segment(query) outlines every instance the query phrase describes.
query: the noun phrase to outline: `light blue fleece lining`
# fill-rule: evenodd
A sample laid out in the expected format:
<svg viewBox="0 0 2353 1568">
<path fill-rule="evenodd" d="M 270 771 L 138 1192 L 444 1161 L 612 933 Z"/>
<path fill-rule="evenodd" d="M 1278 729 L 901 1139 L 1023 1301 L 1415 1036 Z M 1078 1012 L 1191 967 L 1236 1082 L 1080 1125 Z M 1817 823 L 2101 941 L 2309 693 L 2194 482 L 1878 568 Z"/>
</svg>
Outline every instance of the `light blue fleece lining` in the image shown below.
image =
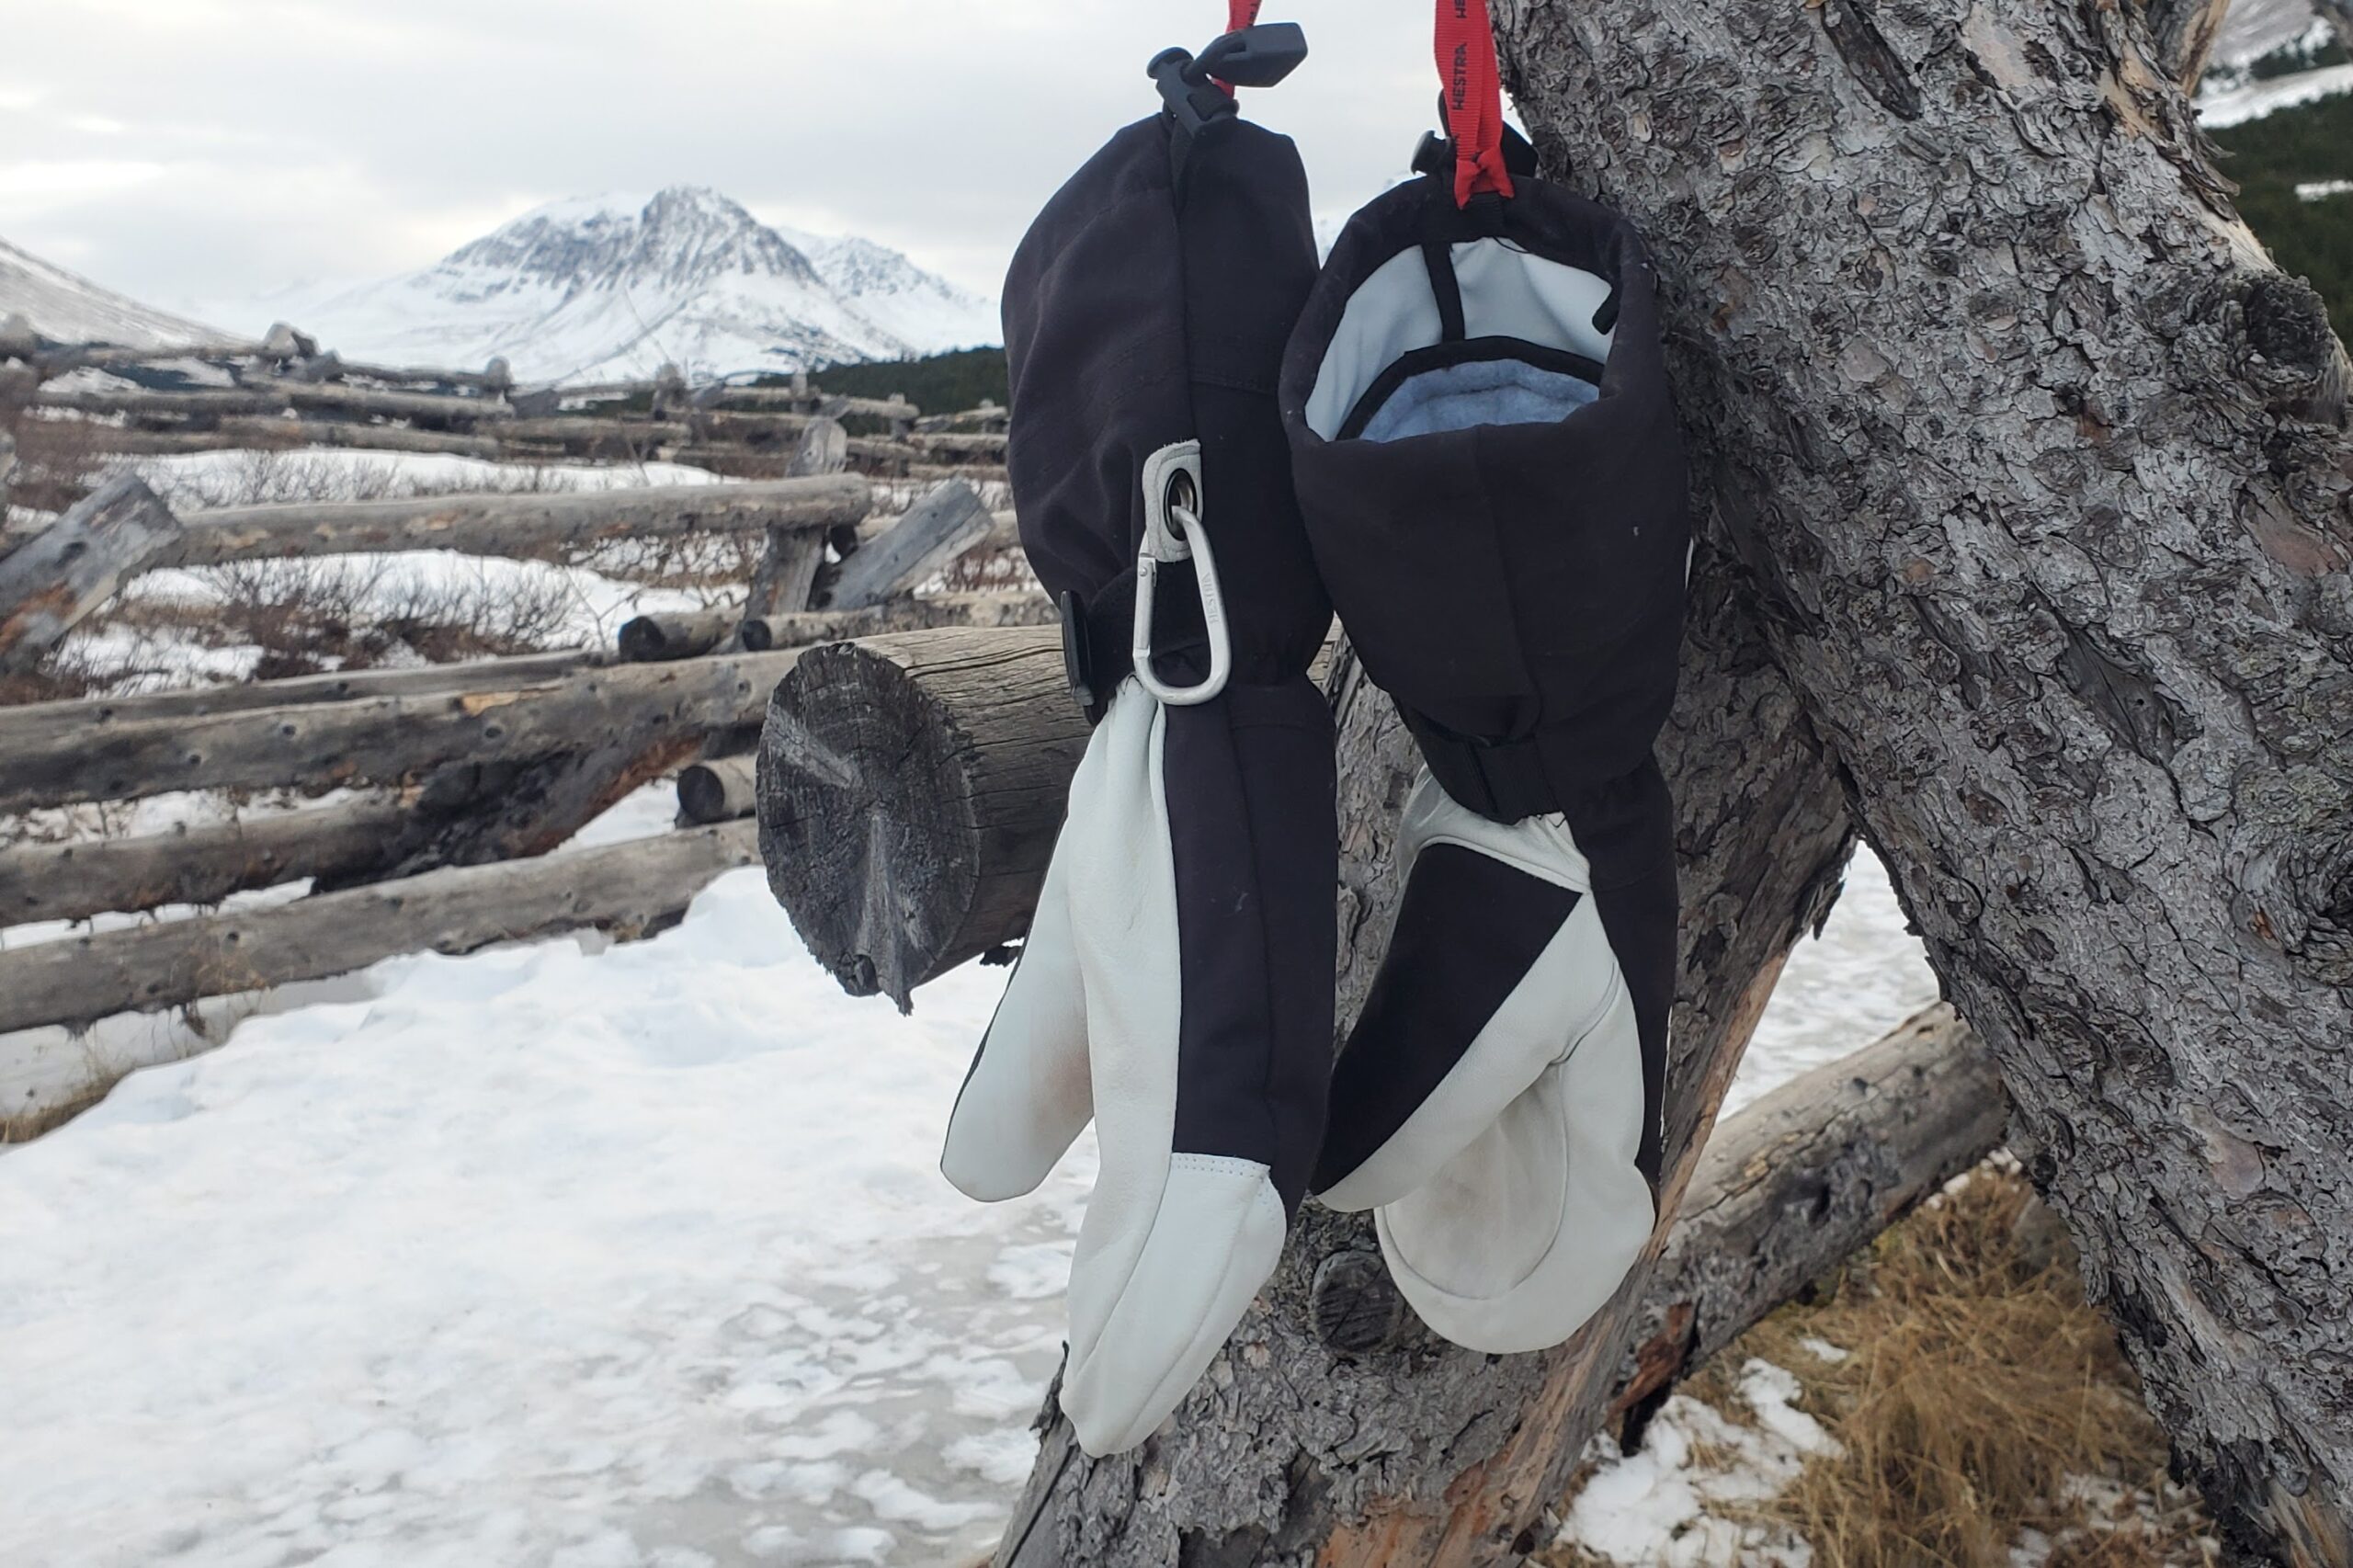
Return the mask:
<svg viewBox="0 0 2353 1568">
<path fill-rule="evenodd" d="M 1360 438 L 1377 443 L 1480 426 L 1555 422 L 1598 397 L 1597 387 L 1582 377 L 1513 358 L 1466 361 L 1424 372 L 1403 382 L 1368 421 Z"/>
</svg>

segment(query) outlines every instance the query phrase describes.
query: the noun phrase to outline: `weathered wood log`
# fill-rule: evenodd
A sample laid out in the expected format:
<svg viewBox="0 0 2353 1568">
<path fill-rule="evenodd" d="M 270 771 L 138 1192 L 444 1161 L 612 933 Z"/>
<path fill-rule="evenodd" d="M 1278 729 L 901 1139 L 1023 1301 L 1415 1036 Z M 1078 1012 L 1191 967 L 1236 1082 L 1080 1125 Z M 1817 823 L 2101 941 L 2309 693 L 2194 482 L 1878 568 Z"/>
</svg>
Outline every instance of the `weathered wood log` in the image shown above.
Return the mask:
<svg viewBox="0 0 2353 1568">
<path fill-rule="evenodd" d="M 111 725 L 378 698 L 409 697 L 510 688 L 597 666 L 605 661 L 585 650 L 413 668 L 380 669 L 174 689 L 127 697 L 59 701 L 0 707 L 0 756 L 71 744 Z"/>
<path fill-rule="evenodd" d="M 884 633 L 949 628 L 978 629 L 1057 625 L 1055 607 L 1039 592 L 972 592 L 893 599 L 864 609 L 813 612 L 745 621 L 737 632 L 745 651 L 755 652 L 870 637 Z"/>
<path fill-rule="evenodd" d="M 14 548 L 24 540 L 11 537 L 7 516 L 13 482 L 17 464 L 15 437 L 8 430 L 0 427 L 0 553 Z"/>
<path fill-rule="evenodd" d="M 572 448 L 604 448 L 647 451 L 685 441 L 690 436 L 689 426 L 682 422 L 636 417 L 618 418 L 583 416 L 519 418 L 495 431 L 496 438 L 505 443 L 538 443 Z"/>
<path fill-rule="evenodd" d="M 233 893 L 374 865 L 404 818 L 404 809 L 395 800 L 367 799 L 313 809 L 255 816 L 240 822 L 152 835 L 55 845 L 26 845 L 0 851 L 0 926 L 40 921 L 77 920 L 110 911 L 142 911 L 175 903 L 214 903 Z"/>
<path fill-rule="evenodd" d="M 824 528 L 858 521 L 870 505 L 868 483 L 857 476 L 842 475 L 756 483 L 507 494 L 483 494 L 324 504 L 295 503 L 192 512 L 178 548 L 158 564 L 203 565 L 254 559 L 438 549 L 500 556 L 556 556 L 615 540 L 779 528 Z"/>
<path fill-rule="evenodd" d="M 1948 1006 L 1927 1009 L 1870 1046 L 1799 1076 L 1718 1125 L 1704 1150 L 1644 1298 L 1641 1332 L 1620 1365 L 1614 1410 L 1642 1417 L 1683 1377 L 1869 1243 L 1904 1211 L 1983 1159 L 2005 1138 L 2008 1104 L 1989 1052 Z"/>
<path fill-rule="evenodd" d="M 93 452 L 126 455 L 169 455 L 238 449 L 292 450 L 313 447 L 455 455 L 496 460 L 504 449 L 499 439 L 489 436 L 420 430 L 404 426 L 255 416 L 227 416 L 207 430 L 143 431 L 98 420 L 76 421 L 76 437 Z"/>
<path fill-rule="evenodd" d="M 188 360 L 221 360 L 273 358 L 267 345 L 248 340 L 223 340 L 198 341 L 181 346 L 145 347 L 101 345 L 63 346 L 26 354 L 44 381 L 81 369 L 111 369 Z"/>
<path fill-rule="evenodd" d="M 961 481 L 948 481 L 926 493 L 890 530 L 862 546 L 842 564 L 838 574 L 817 593 L 819 608 L 855 609 L 870 607 L 914 590 L 960 555 L 989 537 L 994 520 L 974 488 Z"/>
<path fill-rule="evenodd" d="M 123 579 L 170 558 L 183 535 L 181 522 L 146 485 L 134 476 L 120 475 L 106 483 L 42 533 L 0 559 L 0 672 L 22 672 L 40 663 L 81 619 L 112 597 Z"/>
<path fill-rule="evenodd" d="M 752 619 L 794 613 L 809 608 L 820 568 L 824 561 L 826 534 L 814 530 L 771 529 L 747 594 L 744 616 Z M 842 473 L 847 466 L 847 434 L 837 421 L 820 418 L 808 423 L 786 471 L 789 477 L 813 477 Z"/>
<path fill-rule="evenodd" d="M 241 388 L 254 390 L 294 409 L 429 422 L 435 426 L 472 426 L 487 422 L 513 421 L 515 411 L 502 399 L 359 387 L 338 382 L 252 377 L 240 381 Z"/>
<path fill-rule="evenodd" d="M 680 821 L 685 824 L 706 825 L 754 816 L 756 806 L 757 758 L 752 755 L 708 760 L 691 765 L 679 771 L 677 785 Z"/>
<path fill-rule="evenodd" d="M 227 415 L 275 415 L 291 406 L 286 398 L 246 388 L 202 388 L 180 390 L 153 390 L 127 387 L 105 390 L 66 390 L 46 387 L 33 399 L 35 407 L 90 415 L 117 415 L 135 418 L 169 417 L 217 417 Z"/>
<path fill-rule="evenodd" d="M 922 416 L 914 422 L 913 430 L 917 434 L 928 434 L 964 430 L 985 430 L 1001 432 L 1006 427 L 1009 418 L 1009 410 L 985 399 L 983 403 L 974 408 L 949 414 Z"/>
<path fill-rule="evenodd" d="M 0 315 L 0 359 L 15 359 L 27 362 L 32 361 L 40 351 L 40 340 L 27 316 L 18 311 Z"/>
<path fill-rule="evenodd" d="M 421 696 L 365 697 L 343 701 L 187 716 L 119 720 L 90 733 L 0 751 L 0 812 L 92 801 L 133 799 L 181 789 L 248 789 L 397 781 L 446 764 L 525 761 L 578 752 L 591 743 L 635 747 L 760 723 L 770 691 L 800 655 L 788 651 L 649 665 L 622 665 L 516 684 L 488 678 Z"/>
<path fill-rule="evenodd" d="M 741 607 L 731 606 L 699 610 L 664 612 L 634 618 L 621 625 L 617 637 L 618 656 L 625 662 L 657 662 L 707 655 L 734 636 L 744 619 Z"/>
<path fill-rule="evenodd" d="M 2353 1559 L 2353 649 L 2346 604 L 2353 551 L 2353 444 L 2343 421 L 2353 369 L 2310 289 L 2277 271 L 2232 209 L 2185 102 L 2124 9 L 2051 7 L 2004 0 L 1787 10 L 1636 0 L 1600 14 L 1511 0 L 1507 71 L 1539 147 L 1644 222 L 1659 259 L 1672 371 L 1722 513 L 1719 536 L 1748 566 L 1771 652 L 1832 748 L 1949 996 L 1991 1047 L 2018 1109 L 2014 1145 L 2079 1244 L 2089 1293 L 2115 1321 L 2153 1408 L 2237 1552 L 2306 1562 Z"/>
<path fill-rule="evenodd" d="M 1058 631 L 919 631 L 813 649 L 774 690 L 759 747 L 761 846 L 771 887 L 818 961 L 854 994 L 888 994 L 904 1009 L 915 984 L 1024 933 L 1088 728 L 1067 692 Z"/>
<path fill-rule="evenodd" d="M 117 1013 L 165 1009 L 197 1000 L 352 971 L 394 954 L 425 950 L 458 955 L 502 942 L 592 926 L 625 937 L 647 936 L 674 924 L 698 892 L 723 871 L 756 861 L 756 831 L 748 822 L 686 831 L 551 858 L 451 869 L 249 912 L 229 913 L 39 943 L 0 953 L 0 1035 L 49 1024 L 83 1025 Z"/>
</svg>

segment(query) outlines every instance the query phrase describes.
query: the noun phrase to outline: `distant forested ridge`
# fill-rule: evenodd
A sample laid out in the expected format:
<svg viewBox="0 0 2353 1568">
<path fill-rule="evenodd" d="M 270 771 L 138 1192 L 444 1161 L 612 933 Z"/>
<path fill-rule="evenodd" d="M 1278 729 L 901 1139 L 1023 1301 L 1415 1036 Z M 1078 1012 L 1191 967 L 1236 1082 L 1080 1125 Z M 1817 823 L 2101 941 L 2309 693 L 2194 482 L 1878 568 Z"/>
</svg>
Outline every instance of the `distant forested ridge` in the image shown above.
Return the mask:
<svg viewBox="0 0 2353 1568">
<path fill-rule="evenodd" d="M 814 372 L 813 378 L 826 392 L 846 396 L 887 397 L 898 392 L 927 414 L 960 412 L 978 406 L 984 399 L 1005 406 L 1009 397 L 1006 353 L 1000 347 L 953 351 L 923 358 L 851 363 L 826 367 Z"/>
</svg>

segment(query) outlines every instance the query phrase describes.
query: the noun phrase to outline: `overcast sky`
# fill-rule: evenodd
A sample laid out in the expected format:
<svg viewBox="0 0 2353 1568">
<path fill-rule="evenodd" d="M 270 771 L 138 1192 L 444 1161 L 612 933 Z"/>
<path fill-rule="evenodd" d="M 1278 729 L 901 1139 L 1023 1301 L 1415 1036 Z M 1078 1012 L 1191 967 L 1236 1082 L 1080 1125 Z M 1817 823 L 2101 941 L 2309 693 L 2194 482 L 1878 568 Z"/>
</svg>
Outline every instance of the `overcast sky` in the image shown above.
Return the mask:
<svg viewBox="0 0 2353 1568">
<path fill-rule="evenodd" d="M 1155 106 L 1142 64 L 1162 45 L 1200 46 L 1223 26 L 1221 0 L 0 0 L 0 237 L 155 305 L 186 311 L 259 296 L 293 282 L 371 278 L 422 266 L 535 204 L 558 198 L 695 182 L 728 192 L 765 220 L 881 240 L 967 286 L 995 293 L 1012 246 L 1043 198 L 1114 128 Z M 1306 25 L 1313 57 L 1282 89 L 1245 95 L 1248 113 L 1299 140 L 1323 214 L 1344 215 L 1402 170 L 1436 106 L 1426 0 L 1273 0 L 1265 15 Z"/>
</svg>

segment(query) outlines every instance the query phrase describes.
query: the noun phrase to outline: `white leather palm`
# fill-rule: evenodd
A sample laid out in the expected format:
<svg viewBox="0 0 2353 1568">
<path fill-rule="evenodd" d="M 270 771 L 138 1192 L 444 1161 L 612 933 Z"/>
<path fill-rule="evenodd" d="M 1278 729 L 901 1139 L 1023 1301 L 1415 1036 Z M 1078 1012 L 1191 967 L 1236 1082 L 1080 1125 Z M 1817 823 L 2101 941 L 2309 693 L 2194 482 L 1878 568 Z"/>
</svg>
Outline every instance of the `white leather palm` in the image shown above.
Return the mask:
<svg viewBox="0 0 2353 1568">
<path fill-rule="evenodd" d="M 1650 1189 L 1636 1164 L 1644 1108 L 1641 1050 L 1632 1003 L 1590 893 L 1588 867 L 1560 816 L 1498 824 L 1460 806 L 1425 772 L 1407 803 L 1397 858 L 1405 876 L 1425 848 L 1453 844 L 1581 894 L 1566 920 L 1441 1083 L 1374 1153 L 1320 1197 L 1338 1210 L 1374 1210 L 1381 1247 L 1402 1293 L 1431 1329 L 1466 1347 L 1497 1354 L 1538 1349 L 1565 1341 L 1610 1298 L 1649 1238 L 1655 1217 Z"/>
<path fill-rule="evenodd" d="M 950 1120 L 941 1169 L 972 1198 L 996 1201 L 1033 1190 L 1093 1115 L 1097 1130 L 1101 1167 L 1076 1245 L 1069 1290 L 1070 1346 L 1061 1400 L 1083 1449 L 1098 1456 L 1136 1446 L 1163 1422 L 1205 1369 L 1279 1259 L 1287 1226 L 1283 1206 L 1260 1162 L 1175 1152 L 1180 991 L 1177 899 L 1163 778 L 1164 710 L 1131 678 L 1122 684 L 1081 760 L 1029 937 Z"/>
</svg>

